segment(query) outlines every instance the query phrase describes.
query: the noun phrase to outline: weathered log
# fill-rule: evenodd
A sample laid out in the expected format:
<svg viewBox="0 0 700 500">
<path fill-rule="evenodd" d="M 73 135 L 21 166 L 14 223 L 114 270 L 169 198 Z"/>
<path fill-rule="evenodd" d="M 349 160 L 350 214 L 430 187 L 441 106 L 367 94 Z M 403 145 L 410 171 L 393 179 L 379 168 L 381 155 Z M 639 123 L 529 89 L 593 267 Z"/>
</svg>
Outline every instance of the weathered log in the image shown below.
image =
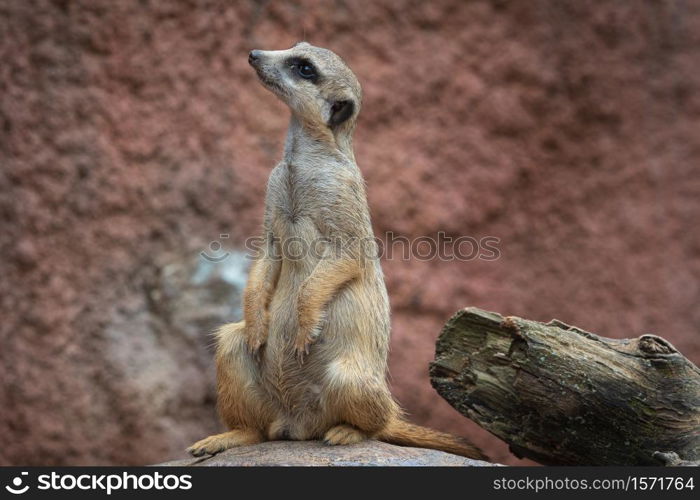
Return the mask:
<svg viewBox="0 0 700 500">
<path fill-rule="evenodd" d="M 653 335 L 644 335 L 635 339 L 615 340 L 601 337 L 555 320 L 545 324 L 514 317 L 507 317 L 473 308 L 460 311 L 447 322 L 437 342 L 436 357 L 430 368 L 432 384 L 441 396 L 460 412 L 506 442 L 517 456 L 530 458 L 543 464 L 558 465 L 658 465 L 674 456 L 683 463 L 700 461 L 700 370 L 664 339 Z"/>
</svg>

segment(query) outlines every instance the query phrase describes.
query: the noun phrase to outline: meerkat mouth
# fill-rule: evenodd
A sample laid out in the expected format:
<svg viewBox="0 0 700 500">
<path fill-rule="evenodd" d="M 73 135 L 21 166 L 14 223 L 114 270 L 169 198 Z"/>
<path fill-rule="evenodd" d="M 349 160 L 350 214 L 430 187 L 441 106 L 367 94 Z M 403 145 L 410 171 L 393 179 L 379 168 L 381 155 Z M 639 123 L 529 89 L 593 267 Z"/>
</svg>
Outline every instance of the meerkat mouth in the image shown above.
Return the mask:
<svg viewBox="0 0 700 500">
<path fill-rule="evenodd" d="M 256 73 L 259 79 L 264 86 L 273 91 L 280 93 L 284 93 L 284 89 L 280 86 L 278 82 L 268 76 L 264 73 L 256 69 Z"/>
</svg>

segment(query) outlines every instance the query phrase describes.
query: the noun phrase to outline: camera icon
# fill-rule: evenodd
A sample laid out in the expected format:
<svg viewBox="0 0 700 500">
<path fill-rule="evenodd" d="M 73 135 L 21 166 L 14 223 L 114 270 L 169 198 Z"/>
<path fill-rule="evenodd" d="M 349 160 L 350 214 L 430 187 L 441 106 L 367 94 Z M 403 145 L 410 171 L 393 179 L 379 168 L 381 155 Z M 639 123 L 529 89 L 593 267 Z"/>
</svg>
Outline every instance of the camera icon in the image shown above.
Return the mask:
<svg viewBox="0 0 700 500">
<path fill-rule="evenodd" d="M 28 476 L 28 472 L 21 472 L 21 475 L 16 477 L 12 479 L 12 485 L 6 485 L 5 487 L 8 492 L 18 495 L 27 492 L 29 488 L 29 485 L 24 485 L 22 488 L 23 480 L 23 476 Z"/>
<path fill-rule="evenodd" d="M 230 253 L 222 250 L 222 246 L 221 241 L 215 240 L 209 243 L 209 250 L 215 255 L 211 255 L 205 251 L 200 252 L 200 256 L 204 259 L 210 262 L 214 263 L 218 263 L 222 262 L 227 259 L 230 255 Z M 220 234 L 219 237 L 220 240 L 227 239 L 231 236 L 228 234 Z"/>
</svg>

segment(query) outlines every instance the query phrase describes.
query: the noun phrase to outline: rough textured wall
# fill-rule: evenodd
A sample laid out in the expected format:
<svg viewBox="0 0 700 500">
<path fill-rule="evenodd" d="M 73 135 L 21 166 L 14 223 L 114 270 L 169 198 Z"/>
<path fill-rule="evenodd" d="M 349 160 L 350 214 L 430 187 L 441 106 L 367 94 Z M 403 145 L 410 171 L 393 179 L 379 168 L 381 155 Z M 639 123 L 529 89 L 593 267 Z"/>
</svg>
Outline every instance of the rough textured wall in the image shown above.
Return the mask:
<svg viewBox="0 0 700 500">
<path fill-rule="evenodd" d="M 249 48 L 285 48 L 302 38 L 334 49 L 348 61 L 365 87 L 364 107 L 356 136 L 357 159 L 366 177 L 375 229 L 411 238 L 438 234 L 500 237 L 500 260 L 463 262 L 393 260 L 384 264 L 393 310 L 392 390 L 416 421 L 471 436 L 499 461 L 515 463 L 501 444 L 453 411 L 428 385 L 427 366 L 440 325 L 458 308 L 471 305 L 539 320 L 558 319 L 612 337 L 662 334 L 697 363 L 700 359 L 700 241 L 696 227 L 700 211 L 700 10 L 697 2 L 489 1 L 391 2 L 0 1 L 0 327 L 0 464 L 148 463 L 177 458 L 188 443 L 217 428 L 208 332 L 218 322 L 236 318 L 246 263 L 237 252 L 217 266 L 198 256 L 214 239 L 225 243 L 218 256 L 258 232 L 266 177 L 280 155 L 287 118 L 285 107 L 258 84 L 245 59 Z"/>
</svg>

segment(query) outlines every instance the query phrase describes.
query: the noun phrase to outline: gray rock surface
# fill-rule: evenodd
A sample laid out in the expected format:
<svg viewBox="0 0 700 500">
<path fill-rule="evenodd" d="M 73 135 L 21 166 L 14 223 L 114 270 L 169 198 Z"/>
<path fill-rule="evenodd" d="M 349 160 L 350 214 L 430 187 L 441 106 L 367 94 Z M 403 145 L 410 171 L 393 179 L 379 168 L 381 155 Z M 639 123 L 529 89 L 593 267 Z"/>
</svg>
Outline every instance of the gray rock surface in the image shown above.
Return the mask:
<svg viewBox="0 0 700 500">
<path fill-rule="evenodd" d="M 353 445 L 343 446 L 328 446 L 319 441 L 274 441 L 251 446 L 234 448 L 211 457 L 182 459 L 164 463 L 158 465 L 173 466 L 338 466 L 487 466 L 494 465 L 484 461 L 474 460 L 435 450 L 396 446 L 378 441 L 367 441 Z"/>
</svg>

